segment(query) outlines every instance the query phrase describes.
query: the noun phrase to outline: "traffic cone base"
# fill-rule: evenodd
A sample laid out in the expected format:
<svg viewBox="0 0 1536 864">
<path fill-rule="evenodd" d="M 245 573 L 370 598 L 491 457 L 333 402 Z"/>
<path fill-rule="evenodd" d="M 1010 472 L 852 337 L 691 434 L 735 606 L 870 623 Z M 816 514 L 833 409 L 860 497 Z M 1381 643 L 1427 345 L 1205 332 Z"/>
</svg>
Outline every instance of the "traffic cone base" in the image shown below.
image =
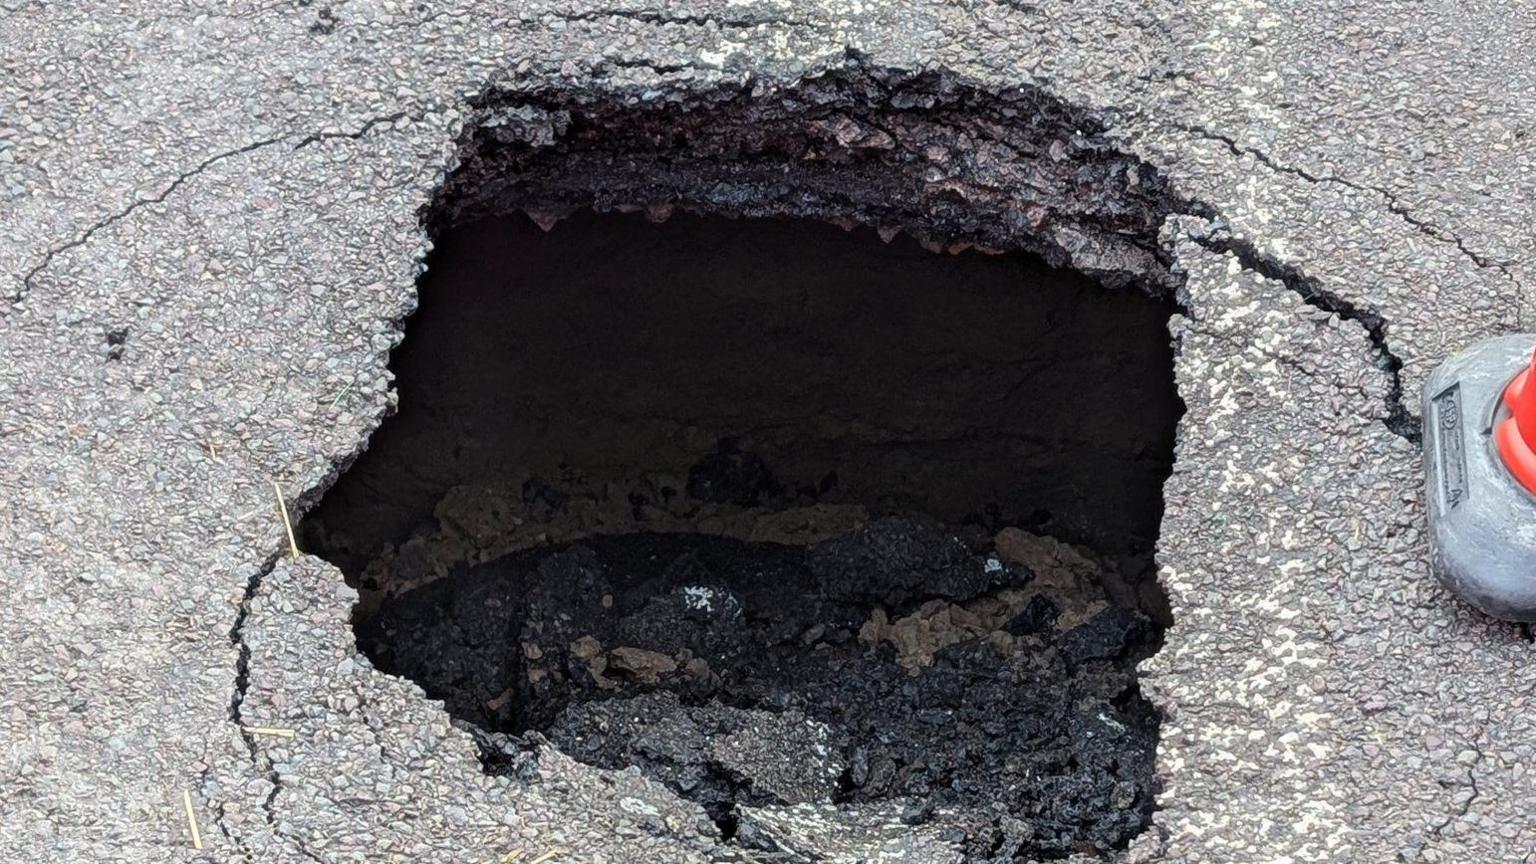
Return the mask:
<svg viewBox="0 0 1536 864">
<path fill-rule="evenodd" d="M 1470 604 L 1493 617 L 1536 623 L 1536 377 L 1531 374 L 1536 333 L 1487 339 L 1446 362 L 1431 375 L 1423 391 L 1423 448 L 1433 569 L 1439 580 Z"/>
</svg>

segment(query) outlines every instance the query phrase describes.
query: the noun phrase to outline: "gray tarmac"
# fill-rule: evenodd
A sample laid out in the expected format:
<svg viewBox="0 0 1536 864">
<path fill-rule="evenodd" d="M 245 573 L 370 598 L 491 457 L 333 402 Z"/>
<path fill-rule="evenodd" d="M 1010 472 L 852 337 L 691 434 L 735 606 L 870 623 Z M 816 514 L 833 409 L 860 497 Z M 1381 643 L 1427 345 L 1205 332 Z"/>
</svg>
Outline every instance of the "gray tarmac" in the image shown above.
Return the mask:
<svg viewBox="0 0 1536 864">
<path fill-rule="evenodd" d="M 1164 711 L 1161 811 L 1125 856 L 1135 862 L 1536 861 L 1536 668 L 1527 634 L 1458 605 L 1429 575 L 1418 449 L 1411 437 L 1418 387 L 1438 362 L 1478 337 L 1531 326 L 1536 192 L 1536 11 L 1526 3 L 1292 2 L 1021 3 L 1011 0 L 500 4 L 472 2 L 0 2 L 0 460 L 0 768 L 0 861 L 657 862 L 753 860 L 716 842 L 701 811 L 633 773 L 600 772 L 546 751 L 533 784 L 484 776 L 469 739 L 411 684 L 377 673 L 354 651 L 342 576 L 316 557 L 289 557 L 272 485 L 296 508 L 310 505 L 392 405 L 387 357 L 410 310 L 426 244 L 417 213 L 452 166 L 473 96 L 497 85 L 687 92 L 741 80 L 776 83 L 855 62 L 905 69 L 944 68 L 984 88 L 1027 84 L 1108 118 L 1109 135 L 1219 216 L 1170 218 L 1162 236 L 1186 277 L 1175 371 L 1186 406 L 1158 556 L 1176 620 L 1163 651 L 1143 666 L 1144 689 Z M 835 860 L 940 861 L 946 853 L 934 837 L 871 830 L 865 847 L 843 832 Z"/>
</svg>

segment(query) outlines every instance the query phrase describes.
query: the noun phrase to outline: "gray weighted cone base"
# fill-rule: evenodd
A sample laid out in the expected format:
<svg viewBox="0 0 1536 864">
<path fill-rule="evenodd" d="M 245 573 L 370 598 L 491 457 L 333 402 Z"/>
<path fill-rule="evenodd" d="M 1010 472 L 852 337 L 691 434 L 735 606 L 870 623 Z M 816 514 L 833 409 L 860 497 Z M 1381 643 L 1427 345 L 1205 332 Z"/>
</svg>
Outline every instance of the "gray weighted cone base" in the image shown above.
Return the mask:
<svg viewBox="0 0 1536 864">
<path fill-rule="evenodd" d="M 1505 386 L 1530 362 L 1536 334 L 1519 334 L 1486 340 L 1447 361 L 1430 376 L 1423 393 L 1423 448 L 1427 479 L 1426 489 L 1434 571 L 1443 584 L 1476 608 L 1493 617 L 1520 622 L 1536 622 L 1536 501 L 1506 469 L 1491 436 Z"/>
</svg>

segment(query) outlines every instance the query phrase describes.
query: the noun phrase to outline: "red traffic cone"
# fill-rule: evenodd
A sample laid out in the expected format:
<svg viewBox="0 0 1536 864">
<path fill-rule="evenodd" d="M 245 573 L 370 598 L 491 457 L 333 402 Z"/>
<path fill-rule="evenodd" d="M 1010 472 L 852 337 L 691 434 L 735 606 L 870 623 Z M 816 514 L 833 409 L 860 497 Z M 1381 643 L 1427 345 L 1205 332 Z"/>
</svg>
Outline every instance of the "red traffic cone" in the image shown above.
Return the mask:
<svg viewBox="0 0 1536 864">
<path fill-rule="evenodd" d="M 1506 467 L 1518 482 L 1528 491 L 1536 494 L 1536 386 L 1527 386 L 1532 378 L 1532 368 L 1536 366 L 1536 355 L 1503 391 L 1502 402 L 1510 414 L 1498 424 L 1495 433 L 1496 445 Z"/>
</svg>

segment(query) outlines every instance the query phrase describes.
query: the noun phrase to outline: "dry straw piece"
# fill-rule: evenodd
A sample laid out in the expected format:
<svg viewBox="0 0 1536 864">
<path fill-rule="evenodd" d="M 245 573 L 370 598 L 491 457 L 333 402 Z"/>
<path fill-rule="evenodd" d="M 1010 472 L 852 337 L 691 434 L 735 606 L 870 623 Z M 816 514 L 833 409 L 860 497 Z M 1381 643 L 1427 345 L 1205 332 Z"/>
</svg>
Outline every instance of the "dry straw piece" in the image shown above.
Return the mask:
<svg viewBox="0 0 1536 864">
<path fill-rule="evenodd" d="M 191 837 L 192 845 L 195 850 L 200 850 L 204 848 L 190 793 L 189 791 L 183 790 L 183 803 Z"/>
<path fill-rule="evenodd" d="M 286 505 L 284 501 L 282 491 L 278 483 L 274 480 L 272 485 L 278 508 L 286 534 L 292 558 L 296 559 L 300 557 L 300 553 Z"/>
<path fill-rule="evenodd" d="M 285 738 L 295 738 L 295 730 L 274 727 L 252 726 L 243 727 L 248 734 Z"/>
</svg>

